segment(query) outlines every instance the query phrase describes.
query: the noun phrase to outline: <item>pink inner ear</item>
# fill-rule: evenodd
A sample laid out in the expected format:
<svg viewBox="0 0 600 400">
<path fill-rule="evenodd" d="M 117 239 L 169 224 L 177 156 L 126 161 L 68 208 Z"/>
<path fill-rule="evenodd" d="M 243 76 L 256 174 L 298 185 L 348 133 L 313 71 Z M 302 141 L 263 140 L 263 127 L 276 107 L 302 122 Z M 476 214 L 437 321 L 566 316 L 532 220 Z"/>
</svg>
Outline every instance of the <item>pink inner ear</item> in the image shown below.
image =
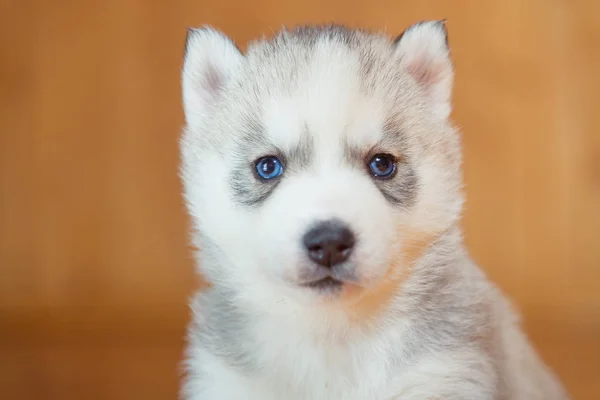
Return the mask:
<svg viewBox="0 0 600 400">
<path fill-rule="evenodd" d="M 407 68 L 408 73 L 421 85 L 427 90 L 434 86 L 442 80 L 445 66 L 443 62 L 436 62 L 427 58 L 424 54 L 423 56 L 417 58 L 417 60 L 409 64 Z"/>
<path fill-rule="evenodd" d="M 223 77 L 221 73 L 213 66 L 209 65 L 206 69 L 203 76 L 201 81 L 206 91 L 213 97 L 217 95 L 221 88 L 223 84 Z"/>
</svg>

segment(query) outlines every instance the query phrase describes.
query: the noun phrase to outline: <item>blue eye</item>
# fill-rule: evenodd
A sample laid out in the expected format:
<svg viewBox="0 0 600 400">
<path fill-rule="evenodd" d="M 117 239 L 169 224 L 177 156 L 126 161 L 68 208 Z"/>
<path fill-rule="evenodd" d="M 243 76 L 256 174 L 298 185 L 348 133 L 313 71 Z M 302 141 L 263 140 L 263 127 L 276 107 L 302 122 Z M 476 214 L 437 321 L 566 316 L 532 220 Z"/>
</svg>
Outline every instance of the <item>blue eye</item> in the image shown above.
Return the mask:
<svg viewBox="0 0 600 400">
<path fill-rule="evenodd" d="M 394 157 L 388 154 L 377 154 L 370 160 L 369 167 L 374 176 L 380 178 L 388 178 L 392 176 L 396 170 L 396 161 Z"/>
<path fill-rule="evenodd" d="M 256 170 L 259 177 L 263 179 L 268 180 L 275 178 L 279 176 L 283 173 L 283 166 L 281 162 L 277 157 L 272 156 L 268 156 L 260 159 L 256 162 Z"/>
</svg>

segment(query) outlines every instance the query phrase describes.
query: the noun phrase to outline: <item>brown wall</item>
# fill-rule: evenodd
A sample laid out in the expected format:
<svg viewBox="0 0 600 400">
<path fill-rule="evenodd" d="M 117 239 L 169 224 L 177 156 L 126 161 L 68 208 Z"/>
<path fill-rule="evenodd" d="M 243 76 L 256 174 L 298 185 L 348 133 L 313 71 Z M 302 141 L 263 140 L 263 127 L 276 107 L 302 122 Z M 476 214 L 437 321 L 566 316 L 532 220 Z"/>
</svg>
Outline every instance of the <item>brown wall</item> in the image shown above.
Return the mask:
<svg viewBox="0 0 600 400">
<path fill-rule="evenodd" d="M 450 41 L 457 69 L 454 119 L 463 128 L 468 201 L 465 222 L 467 241 L 474 257 L 523 310 L 529 331 L 543 354 L 564 379 L 576 399 L 600 399 L 600 184 L 600 2 L 594 0 L 414 1 L 306 1 L 108 0 L 102 1 L 0 1 L 0 392 L 3 399 L 175 399 L 182 338 L 187 317 L 186 300 L 196 282 L 187 246 L 186 223 L 177 174 L 179 129 L 182 123 L 179 75 L 186 26 L 212 23 L 241 43 L 286 24 L 333 21 L 385 29 L 393 35 L 420 19 L 448 18 Z"/>
</svg>

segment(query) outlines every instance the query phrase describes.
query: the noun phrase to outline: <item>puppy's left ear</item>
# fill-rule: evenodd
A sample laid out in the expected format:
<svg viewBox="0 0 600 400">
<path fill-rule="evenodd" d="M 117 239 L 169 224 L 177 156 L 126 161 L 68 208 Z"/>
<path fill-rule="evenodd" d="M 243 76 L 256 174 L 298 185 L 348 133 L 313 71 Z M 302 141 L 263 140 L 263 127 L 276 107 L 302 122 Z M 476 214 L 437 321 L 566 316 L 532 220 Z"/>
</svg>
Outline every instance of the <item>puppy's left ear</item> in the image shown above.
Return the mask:
<svg viewBox="0 0 600 400">
<path fill-rule="evenodd" d="M 226 87 L 240 70 L 244 57 L 232 40 L 219 31 L 209 26 L 197 29 L 189 29 L 186 40 L 185 52 L 182 75 L 182 83 L 184 112 L 187 124 L 192 127 L 200 125 L 209 116 Z"/>
<path fill-rule="evenodd" d="M 419 84 L 430 100 L 436 114 L 443 118 L 448 118 L 451 110 L 451 98 L 454 73 L 448 44 L 447 31 L 444 21 L 427 21 L 412 25 L 395 40 L 396 51 L 400 58 L 401 67 Z"/>
</svg>

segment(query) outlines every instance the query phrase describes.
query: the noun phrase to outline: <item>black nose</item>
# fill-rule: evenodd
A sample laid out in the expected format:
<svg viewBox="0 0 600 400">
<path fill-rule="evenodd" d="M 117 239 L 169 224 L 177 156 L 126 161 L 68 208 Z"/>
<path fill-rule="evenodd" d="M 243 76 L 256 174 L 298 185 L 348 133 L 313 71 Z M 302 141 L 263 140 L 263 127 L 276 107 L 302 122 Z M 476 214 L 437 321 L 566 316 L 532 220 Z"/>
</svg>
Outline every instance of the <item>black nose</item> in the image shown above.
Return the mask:
<svg viewBox="0 0 600 400">
<path fill-rule="evenodd" d="M 320 223 L 308 231 L 303 238 L 303 242 L 309 257 L 318 264 L 327 267 L 331 267 L 347 260 L 351 254 L 355 241 L 355 237 L 345 224 L 334 220 L 331 220 Z"/>
</svg>

